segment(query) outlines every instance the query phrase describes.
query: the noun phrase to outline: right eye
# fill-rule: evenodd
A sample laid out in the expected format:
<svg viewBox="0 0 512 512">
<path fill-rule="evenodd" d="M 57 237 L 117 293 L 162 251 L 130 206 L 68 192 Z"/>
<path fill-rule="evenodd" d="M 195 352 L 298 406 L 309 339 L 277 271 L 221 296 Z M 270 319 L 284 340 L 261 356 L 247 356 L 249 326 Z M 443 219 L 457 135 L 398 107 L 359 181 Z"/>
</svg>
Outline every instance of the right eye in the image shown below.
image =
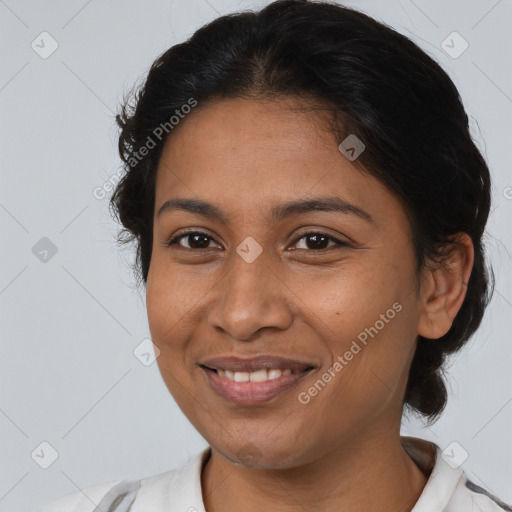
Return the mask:
<svg viewBox="0 0 512 512">
<path fill-rule="evenodd" d="M 182 248 L 193 250 L 206 250 L 211 248 L 208 245 L 210 241 L 214 240 L 212 237 L 203 232 L 199 231 L 189 231 L 181 233 L 180 235 L 174 237 L 170 240 L 166 242 L 166 246 L 172 246 L 177 243 Z M 179 243 L 182 239 L 187 240 L 189 245 L 185 246 Z"/>
</svg>

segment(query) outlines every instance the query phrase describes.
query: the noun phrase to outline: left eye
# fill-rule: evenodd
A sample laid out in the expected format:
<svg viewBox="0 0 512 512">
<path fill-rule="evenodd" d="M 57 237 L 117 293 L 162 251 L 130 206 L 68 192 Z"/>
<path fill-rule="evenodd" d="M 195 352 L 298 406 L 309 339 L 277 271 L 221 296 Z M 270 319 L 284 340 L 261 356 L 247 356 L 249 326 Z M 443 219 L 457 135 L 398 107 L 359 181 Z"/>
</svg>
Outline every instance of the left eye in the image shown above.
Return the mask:
<svg viewBox="0 0 512 512">
<path fill-rule="evenodd" d="M 307 246 L 299 249 L 304 250 L 322 250 L 327 248 L 325 244 L 329 241 L 334 241 L 333 245 L 344 246 L 349 245 L 339 240 L 322 232 L 309 232 L 304 234 L 294 242 L 296 243 L 302 240 L 306 240 L 305 245 Z M 307 240 L 312 241 L 308 244 Z M 309 247 L 312 245 L 314 247 Z"/>
</svg>

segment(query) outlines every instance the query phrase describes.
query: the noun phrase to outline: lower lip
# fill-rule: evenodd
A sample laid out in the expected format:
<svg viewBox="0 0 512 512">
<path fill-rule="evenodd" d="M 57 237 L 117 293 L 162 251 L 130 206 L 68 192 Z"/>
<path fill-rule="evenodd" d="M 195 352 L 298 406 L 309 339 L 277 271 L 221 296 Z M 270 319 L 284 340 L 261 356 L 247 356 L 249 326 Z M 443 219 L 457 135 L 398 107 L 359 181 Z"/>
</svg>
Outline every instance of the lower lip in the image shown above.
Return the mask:
<svg viewBox="0 0 512 512">
<path fill-rule="evenodd" d="M 261 382 L 237 382 L 221 376 L 216 372 L 207 368 L 201 367 L 208 379 L 210 386 L 220 395 L 230 402 L 237 405 L 246 406 L 260 405 L 270 400 L 281 393 L 293 387 L 308 374 L 312 370 L 308 370 L 298 373 L 294 373 L 287 375 L 282 375 L 275 379 L 268 380 Z"/>
</svg>

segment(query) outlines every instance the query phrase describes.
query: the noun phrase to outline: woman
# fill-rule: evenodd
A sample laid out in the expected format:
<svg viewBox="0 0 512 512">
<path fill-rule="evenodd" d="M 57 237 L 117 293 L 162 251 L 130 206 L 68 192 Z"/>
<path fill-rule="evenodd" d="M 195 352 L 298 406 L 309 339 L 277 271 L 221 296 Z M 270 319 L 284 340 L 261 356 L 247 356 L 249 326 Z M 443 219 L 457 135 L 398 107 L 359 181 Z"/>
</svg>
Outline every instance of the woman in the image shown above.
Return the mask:
<svg viewBox="0 0 512 512">
<path fill-rule="evenodd" d="M 137 242 L 136 272 L 146 289 L 148 320 L 162 378 L 181 409 L 210 446 L 181 468 L 140 480 L 100 483 L 51 503 L 40 512 L 105 510 L 118 512 L 307 510 L 440 511 L 512 510 L 469 480 L 460 467 L 460 444 L 444 455 L 439 447 L 422 439 L 399 436 L 402 414 L 413 411 L 433 422 L 445 407 L 447 396 L 441 373 L 446 356 L 460 349 L 478 328 L 491 295 L 482 239 L 490 207 L 490 174 L 485 162 L 469 135 L 467 117 L 457 91 L 447 74 L 410 40 L 362 13 L 334 4 L 289 0 L 273 2 L 259 12 L 224 16 L 201 28 L 187 41 L 171 48 L 155 61 L 133 106 L 127 100 L 117 121 L 121 129 L 119 148 L 126 172 L 110 202 L 124 229 L 119 242 Z"/>
</svg>

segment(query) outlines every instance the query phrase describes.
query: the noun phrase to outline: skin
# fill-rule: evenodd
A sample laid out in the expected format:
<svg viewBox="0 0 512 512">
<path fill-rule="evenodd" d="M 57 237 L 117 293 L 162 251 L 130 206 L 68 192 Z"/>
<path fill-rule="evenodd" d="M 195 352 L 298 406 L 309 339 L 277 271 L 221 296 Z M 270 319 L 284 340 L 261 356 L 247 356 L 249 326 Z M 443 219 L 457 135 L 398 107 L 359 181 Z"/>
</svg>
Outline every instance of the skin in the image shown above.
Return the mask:
<svg viewBox="0 0 512 512">
<path fill-rule="evenodd" d="M 447 333 L 462 303 L 473 262 L 473 247 L 468 235 L 460 234 L 461 243 L 444 266 L 416 274 L 409 220 L 400 202 L 381 182 L 364 172 L 340 152 L 335 136 L 328 129 L 325 112 L 296 110 L 298 100 L 283 97 L 277 101 L 238 99 L 210 102 L 193 110 L 173 131 L 166 141 L 157 172 L 152 258 L 147 281 L 147 311 L 152 340 L 161 352 L 157 360 L 164 382 L 185 415 L 213 449 L 200 478 L 207 512 L 238 511 L 338 510 L 411 511 L 429 476 L 422 473 L 400 444 L 402 401 L 417 335 L 436 339 Z M 258 407 L 236 407 L 212 391 L 197 361 L 228 354 L 243 356 L 269 354 L 312 362 L 318 367 L 296 386 Z M 272 207 L 282 203 L 333 194 L 367 211 L 375 222 L 369 222 L 353 214 L 319 211 L 297 214 L 276 222 L 267 217 Z M 298 400 L 298 394 L 308 390 L 350 347 L 358 334 L 374 324 L 397 302 L 403 307 L 325 387 L 305 405 Z M 178 209 L 156 215 L 164 201 L 178 197 L 199 199 L 216 204 L 228 217 L 227 223 Z M 264 251 L 250 264 L 235 249 L 250 235 Z M 165 243 L 187 229 L 197 229 L 212 238 L 198 241 L 186 236 L 171 247 Z M 310 231 L 326 234 L 349 244 L 340 247 L 330 238 L 315 251 L 315 242 L 303 234 Z M 243 457 L 252 450 L 253 458 Z"/>
</svg>

